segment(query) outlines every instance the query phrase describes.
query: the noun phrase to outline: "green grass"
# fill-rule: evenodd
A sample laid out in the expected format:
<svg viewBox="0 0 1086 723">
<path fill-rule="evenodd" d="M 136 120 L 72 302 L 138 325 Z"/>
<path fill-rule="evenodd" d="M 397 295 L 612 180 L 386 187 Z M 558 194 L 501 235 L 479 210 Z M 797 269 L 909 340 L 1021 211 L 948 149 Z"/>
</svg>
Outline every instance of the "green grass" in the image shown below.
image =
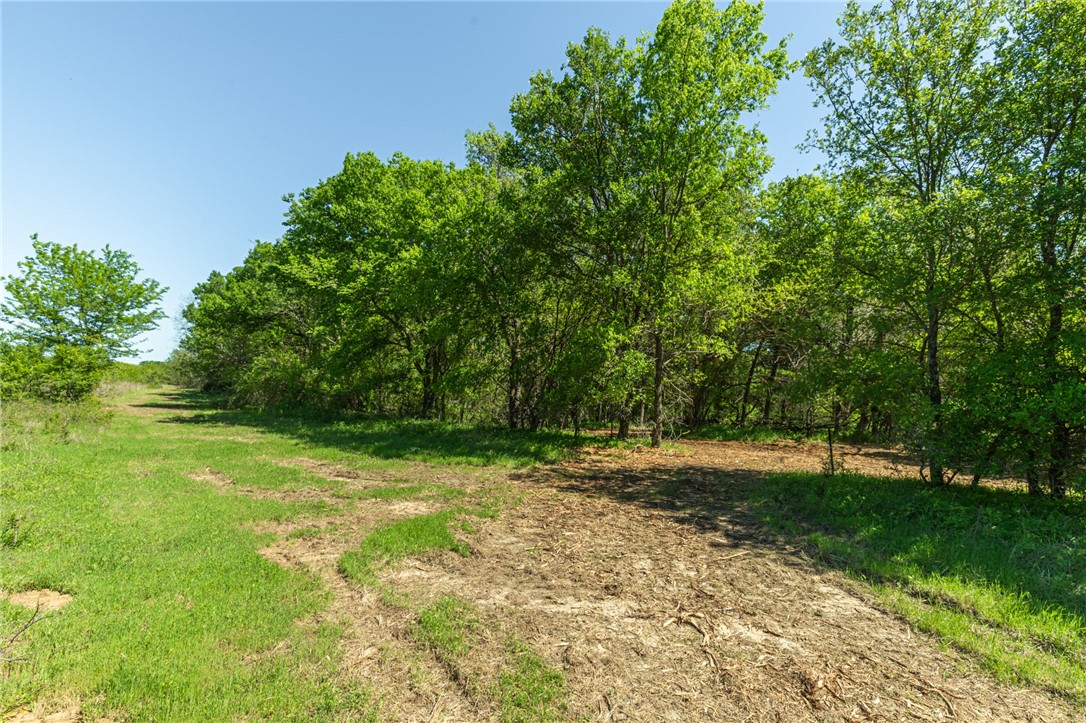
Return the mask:
<svg viewBox="0 0 1086 723">
<path fill-rule="evenodd" d="M 327 606 L 329 594 L 315 578 L 280 568 L 257 553 L 273 538 L 250 531 L 255 522 L 320 517 L 337 509 L 325 503 L 292 504 L 235 493 L 189 477 L 210 469 L 230 477 L 237 485 L 273 489 L 342 485 L 276 462 L 303 456 L 379 470 L 397 464 L 328 447 L 304 446 L 296 437 L 248 429 L 238 441 L 192 426 L 118 412 L 106 428 L 96 419 L 60 426 L 80 430 L 78 441 L 51 428 L 49 419 L 65 415 L 78 421 L 81 415 L 49 406 L 47 419 L 29 432 L 31 443 L 10 445 L 2 454 L 0 588 L 10 591 L 45 588 L 73 594 L 73 602 L 31 627 L 9 650 L 27 661 L 4 665 L 0 712 L 37 702 L 81 700 L 84 717 L 109 716 L 140 720 L 367 720 L 377 710 L 364 686 L 342 683 L 338 671 L 340 629 L 334 625 L 305 623 Z M 0 601 L 0 640 L 32 612 Z M 168 393 L 156 393 L 149 403 L 173 403 Z"/>
<path fill-rule="evenodd" d="M 74 403 L 54 402 L 32 398 L 9 399 L 0 403 L 0 450 L 9 452 L 24 451 L 40 443 L 75 443 L 93 437 L 108 424 L 112 415 L 105 409 L 97 398 L 91 397 Z"/>
<path fill-rule="evenodd" d="M 794 474 L 770 476 L 749 494 L 753 509 L 773 528 L 804 539 L 821 560 L 871 584 L 883 603 L 922 630 L 934 633 L 948 643 L 973 654 L 997 677 L 1051 690 L 1086 702 L 1086 540 L 1086 510 L 1081 503 L 1031 499 L 1016 492 L 961 487 L 937 488 L 919 481 Z"/>
<path fill-rule="evenodd" d="M 522 466 L 560 458 L 583 442 L 561 433 L 529 434 L 436 423 L 317 419 L 221 410 L 213 397 L 170 389 L 150 390 L 114 384 L 108 404 L 130 403 L 139 414 L 106 411 L 99 405 L 5 405 L 0 498 L 0 588 L 11 591 L 45 588 L 73 594 L 73 602 L 30 628 L 7 652 L 27 661 L 4 665 L 0 712 L 37 702 L 46 709 L 79 701 L 84 715 L 144 720 L 370 720 L 378 709 L 363 684 L 345 684 L 338 671 L 340 627 L 317 621 L 330 596 L 317 577 L 283 569 L 258 554 L 274 537 L 252 531 L 264 522 L 295 520 L 292 538 L 316 537 L 338 529 L 330 518 L 362 500 L 422 499 L 454 507 L 378 528 L 341 563 L 353 579 L 369 583 L 383 566 L 433 548 L 469 552 L 451 533 L 475 529 L 467 517 L 495 517 L 508 501 L 508 490 L 497 486 L 481 497 L 450 486 L 419 480 L 417 460 L 443 466 L 442 474 L 482 465 Z M 347 480 L 328 480 L 302 458 L 390 478 L 387 484 L 356 491 Z M 273 491 L 325 489 L 328 501 L 290 503 L 244 493 L 246 489 Z M 0 601 L 0 641 L 32 612 Z"/>
<path fill-rule="evenodd" d="M 415 629 L 416 637 L 440 656 L 454 659 L 466 655 L 471 648 L 466 636 L 479 625 L 473 606 L 454 597 L 443 597 L 420 612 Z"/>
<path fill-rule="evenodd" d="M 361 584 L 375 584 L 378 571 L 401 559 L 433 550 L 449 550 L 464 555 L 470 554 L 467 546 L 457 540 L 449 530 L 449 523 L 456 517 L 465 513 L 459 509 L 451 509 L 409 518 L 379 528 L 367 536 L 358 549 L 344 554 L 339 561 L 340 570 L 349 578 Z"/>
<path fill-rule="evenodd" d="M 164 409 L 194 405 L 200 412 L 181 421 L 196 426 L 249 428 L 294 438 L 305 444 L 338 449 L 350 453 L 391 460 L 410 459 L 442 464 L 483 466 L 494 465 L 519 467 L 558 461 L 585 445 L 611 445 L 619 443 L 601 438 L 575 437 L 572 432 L 554 431 L 511 431 L 503 428 L 423 420 L 396 420 L 304 415 L 295 412 L 273 413 L 219 408 L 215 398 L 189 391 L 175 391 L 154 404 Z"/>
<path fill-rule="evenodd" d="M 472 657 L 482 655 L 485 623 L 476 609 L 468 602 L 450 596 L 441 598 L 420 611 L 413 632 L 416 638 L 437 656 L 469 695 L 491 699 L 499 708 L 501 720 L 511 723 L 555 721 L 564 720 L 567 709 L 565 683 L 563 673 L 551 667 L 526 644 L 515 638 L 508 638 L 499 654 L 496 678 L 487 680 L 489 666 L 473 667 L 464 663 Z"/>
<path fill-rule="evenodd" d="M 512 668 L 503 672 L 499 679 L 501 710 L 501 720 L 516 723 L 534 721 L 557 721 L 565 719 L 565 679 L 560 671 L 547 665 L 543 659 L 520 641 L 514 640 L 509 643 L 509 652 L 513 662 Z"/>
<path fill-rule="evenodd" d="M 463 498 L 466 494 L 465 490 L 434 484 L 402 484 L 402 485 L 353 490 L 336 494 L 346 499 L 367 500 L 427 499 L 444 500 L 455 500 Z"/>
<path fill-rule="evenodd" d="M 807 435 L 801 432 L 773 427 L 757 426 L 748 426 L 736 427 L 730 424 L 707 424 L 692 430 L 683 437 L 690 439 L 705 440 L 728 441 L 773 442 L 782 441 L 799 441 L 809 439 L 825 439 L 825 432 L 816 432 L 811 435 Z"/>
</svg>

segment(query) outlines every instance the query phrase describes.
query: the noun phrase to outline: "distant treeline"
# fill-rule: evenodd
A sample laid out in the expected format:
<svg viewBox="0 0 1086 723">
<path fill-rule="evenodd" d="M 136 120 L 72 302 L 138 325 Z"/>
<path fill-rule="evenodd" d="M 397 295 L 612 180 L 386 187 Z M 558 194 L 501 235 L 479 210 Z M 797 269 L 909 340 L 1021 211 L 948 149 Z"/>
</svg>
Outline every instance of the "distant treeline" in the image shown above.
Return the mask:
<svg viewBox="0 0 1086 723">
<path fill-rule="evenodd" d="M 519 428 L 613 424 L 621 437 L 648 423 L 655 444 L 673 433 L 709 423 L 826 430 L 904 444 L 923 456 L 932 480 L 1011 473 L 1028 480 L 1031 492 L 1061 496 L 1082 482 L 1086 420 L 1086 4 L 1072 0 L 1035 3 L 916 0 L 845 10 L 840 38 L 809 53 L 801 65 L 826 110 L 825 125 L 810 141 L 831 159 L 825 173 L 763 184 L 770 163 L 759 131 L 740 122 L 770 98 L 778 81 L 796 69 L 781 47 L 766 47 L 761 8 L 738 2 L 718 10 L 710 0 L 679 0 L 666 10 L 656 32 L 631 44 L 595 29 L 569 48 L 563 74 L 539 73 L 511 104 L 512 133 L 468 133 L 468 165 L 348 154 L 340 173 L 287 199 L 286 232 L 276 243 L 258 243 L 241 266 L 200 283 L 183 315 L 189 325 L 178 355 L 194 379 L 244 405 L 323 409 L 489 423 Z"/>
</svg>

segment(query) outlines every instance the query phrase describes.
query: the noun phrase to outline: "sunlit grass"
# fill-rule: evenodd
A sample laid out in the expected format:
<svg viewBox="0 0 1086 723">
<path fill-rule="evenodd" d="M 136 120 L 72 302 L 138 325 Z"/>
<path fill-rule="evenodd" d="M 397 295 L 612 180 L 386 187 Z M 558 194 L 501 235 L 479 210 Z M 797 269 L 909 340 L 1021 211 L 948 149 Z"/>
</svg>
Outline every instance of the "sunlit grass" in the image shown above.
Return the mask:
<svg viewBox="0 0 1086 723">
<path fill-rule="evenodd" d="M 883 604 L 915 625 L 972 654 L 999 679 L 1046 688 L 1086 702 L 1086 545 L 1086 510 L 1078 503 L 1033 499 L 1016 492 L 958 487 L 939 488 L 917 481 L 846 476 L 772 475 L 752 490 L 750 502 L 766 523 L 778 530 L 804 538 L 819 559 L 871 584 Z"/>
</svg>

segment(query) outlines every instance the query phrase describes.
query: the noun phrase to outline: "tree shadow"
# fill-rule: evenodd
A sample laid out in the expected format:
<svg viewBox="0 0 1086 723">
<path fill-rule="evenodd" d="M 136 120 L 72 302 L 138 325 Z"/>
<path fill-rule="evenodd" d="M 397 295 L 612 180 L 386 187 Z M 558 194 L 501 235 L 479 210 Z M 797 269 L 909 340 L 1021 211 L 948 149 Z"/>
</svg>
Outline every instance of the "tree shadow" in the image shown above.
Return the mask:
<svg viewBox="0 0 1086 723">
<path fill-rule="evenodd" d="M 1080 502 L 1032 498 L 1015 490 L 960 486 L 937 487 L 918 480 L 847 475 L 829 477 L 815 473 L 775 473 L 682 462 L 649 466 L 590 460 L 585 464 L 538 469 L 516 475 L 523 481 L 664 512 L 676 522 L 749 544 L 781 549 L 794 542 L 826 566 L 862 576 L 866 580 L 900 585 L 907 593 L 924 596 L 911 581 L 949 577 L 982 586 L 1043 618 L 1053 612 L 1086 620 L 1086 518 L 1086 510 Z M 949 599 L 925 600 L 977 614 L 966 602 Z M 1085 638 L 1069 644 L 1072 649 L 1086 644 Z"/>
<path fill-rule="evenodd" d="M 197 392 L 168 392 L 146 406 L 197 412 L 189 416 L 171 416 L 162 423 L 246 427 L 287 436 L 311 445 L 383 458 L 477 465 L 500 464 L 527 466 L 573 459 L 575 463 L 537 467 L 511 475 L 522 482 L 656 510 L 707 535 L 711 545 L 715 533 L 734 542 L 781 551 L 793 543 L 825 565 L 874 580 L 907 586 L 910 576 L 952 576 L 1018 597 L 1022 605 L 1039 614 L 1051 609 L 1086 620 L 1086 508 L 1081 502 L 1035 499 L 1014 490 L 961 486 L 937 487 L 914 479 L 807 473 L 771 473 L 727 464 L 658 454 L 620 456 L 579 454 L 589 447 L 614 446 L 614 440 L 555 432 L 527 432 L 416 420 L 390 420 L 302 416 L 217 408 L 219 401 Z"/>
<path fill-rule="evenodd" d="M 291 437 L 305 443 L 386 459 L 403 459 L 476 465 L 498 464 L 519 466 L 558 461 L 585 445 L 614 444 L 606 440 L 590 439 L 559 431 L 511 431 L 506 429 L 423 420 L 370 419 L 318 414 L 304 415 L 221 408 L 221 402 L 193 392 L 175 392 L 161 395 L 164 401 L 149 402 L 142 406 L 196 413 L 168 417 L 161 422 L 171 424 L 245 427 Z"/>
<path fill-rule="evenodd" d="M 158 393 L 154 400 L 130 405 L 136 408 L 189 412 L 196 411 L 204 411 L 221 410 L 223 401 L 213 396 L 193 390 L 182 389 L 162 392 Z"/>
</svg>

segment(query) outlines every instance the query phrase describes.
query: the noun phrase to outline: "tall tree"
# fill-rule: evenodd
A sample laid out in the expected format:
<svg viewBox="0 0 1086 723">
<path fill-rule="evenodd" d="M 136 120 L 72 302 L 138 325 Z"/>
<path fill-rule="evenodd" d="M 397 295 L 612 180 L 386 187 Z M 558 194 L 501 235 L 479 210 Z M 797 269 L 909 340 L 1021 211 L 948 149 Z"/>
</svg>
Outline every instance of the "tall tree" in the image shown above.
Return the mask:
<svg viewBox="0 0 1086 723">
<path fill-rule="evenodd" d="M 683 348 L 696 348 L 702 331 L 723 318 L 716 310 L 735 286 L 723 282 L 740 276 L 744 254 L 737 241 L 751 206 L 751 191 L 768 165 L 761 134 L 740 124 L 742 114 L 761 107 L 789 68 L 783 46 L 766 51 L 760 7 L 738 1 L 719 11 L 710 0 L 677 0 L 666 11 L 654 35 L 629 48 L 623 39 L 613 43 L 604 33 L 591 29 L 582 43 L 567 50 L 567 72 L 560 81 L 545 73 L 533 78 L 531 91 L 512 102 L 513 123 L 524 160 L 542 170 L 541 187 L 552 201 L 553 237 L 571 267 L 571 276 L 588 280 L 587 288 L 611 311 L 610 323 L 620 338 L 619 357 L 644 347 L 652 370 L 653 445 L 662 445 L 665 388 L 669 364 Z M 620 437 L 625 434 L 635 390 L 630 387 L 620 408 Z"/>
<path fill-rule="evenodd" d="M 988 77 L 985 111 L 978 119 L 985 129 L 984 157 L 989 166 L 985 185 L 999 205 L 998 211 L 1016 262 L 1010 286 L 1027 296 L 1014 310 L 1030 322 L 1019 325 L 1025 335 L 1011 341 L 1017 359 L 1040 366 L 1041 374 L 1015 376 L 1035 380 L 1028 384 L 1039 403 L 1032 417 L 1035 435 L 1029 441 L 1033 463 L 1026 466 L 1034 493 L 1042 481 L 1054 496 L 1064 496 L 1075 460 L 1081 458 L 1086 421 L 1086 151 L 1086 4 L 1072 0 L 1021 1 L 1013 4 Z"/>
<path fill-rule="evenodd" d="M 883 228 L 876 252 L 856 264 L 872 280 L 884 302 L 896 306 L 911 319 L 919 336 L 919 349 L 926 381 L 927 417 L 921 437 L 933 481 L 945 482 L 944 465 L 946 454 L 943 413 L 944 335 L 956 302 L 970 281 L 968 228 L 961 223 L 964 202 L 960 184 L 971 172 L 980 106 L 975 90 L 985 53 L 990 50 L 998 4 L 955 0 L 895 0 L 867 9 L 852 1 L 840 21 L 840 43 L 829 41 L 806 56 L 804 67 L 828 114 L 817 143 L 839 167 L 861 177 L 866 185 L 881 196 L 877 221 Z"/>
<path fill-rule="evenodd" d="M 762 134 L 741 124 L 742 114 L 762 108 L 789 67 L 783 44 L 765 51 L 767 36 L 760 30 L 764 17 L 761 7 L 738 1 L 718 10 L 711 0 L 683 0 L 670 5 L 639 60 L 643 122 L 639 127 L 638 141 L 643 177 L 639 188 L 645 214 L 643 261 L 640 290 L 646 302 L 653 363 L 653 446 L 662 444 L 665 387 L 668 361 L 677 353 L 703 344 L 703 329 L 691 328 L 687 321 L 707 308 L 730 310 L 749 277 L 744 272 L 746 258 L 740 241 L 752 208 L 753 190 L 769 165 Z M 712 314 L 711 327 L 720 322 L 719 314 Z"/>
</svg>

